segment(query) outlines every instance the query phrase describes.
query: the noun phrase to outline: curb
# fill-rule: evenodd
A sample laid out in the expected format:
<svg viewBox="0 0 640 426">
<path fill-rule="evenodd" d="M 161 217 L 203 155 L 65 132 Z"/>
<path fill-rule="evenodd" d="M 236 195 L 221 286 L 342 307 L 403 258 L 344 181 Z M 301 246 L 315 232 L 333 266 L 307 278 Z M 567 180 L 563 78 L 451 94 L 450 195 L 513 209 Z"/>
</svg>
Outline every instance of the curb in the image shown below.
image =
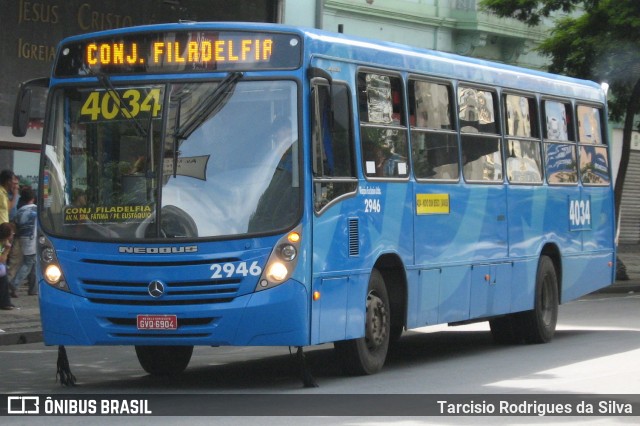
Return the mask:
<svg viewBox="0 0 640 426">
<path fill-rule="evenodd" d="M 36 331 L 18 332 L 0 333 L 0 346 L 34 343 L 43 342 L 42 330 L 38 330 Z"/>
<path fill-rule="evenodd" d="M 618 282 L 602 289 L 596 291 L 591 294 L 621 294 L 636 293 L 640 293 L 640 283 L 627 283 L 629 284 L 623 283 Z"/>
</svg>

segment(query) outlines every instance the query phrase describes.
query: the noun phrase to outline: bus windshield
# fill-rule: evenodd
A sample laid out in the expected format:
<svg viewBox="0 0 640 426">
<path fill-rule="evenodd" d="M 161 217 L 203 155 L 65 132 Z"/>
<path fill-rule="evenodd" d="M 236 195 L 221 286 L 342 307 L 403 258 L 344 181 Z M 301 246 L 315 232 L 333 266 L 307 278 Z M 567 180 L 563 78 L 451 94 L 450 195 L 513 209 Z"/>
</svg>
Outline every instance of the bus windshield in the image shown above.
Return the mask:
<svg viewBox="0 0 640 426">
<path fill-rule="evenodd" d="M 52 234 L 68 238 L 117 241 L 146 239 L 239 237 L 248 234 L 275 232 L 293 226 L 300 213 L 300 182 L 297 101 L 297 87 L 294 81 L 247 81 L 238 73 L 231 73 L 223 81 L 209 82 L 182 81 L 165 84 L 112 85 L 108 79 L 99 79 L 103 84 L 92 87 L 61 87 L 53 91 L 49 129 L 45 148 L 44 171 L 40 207 L 43 229 Z"/>
</svg>

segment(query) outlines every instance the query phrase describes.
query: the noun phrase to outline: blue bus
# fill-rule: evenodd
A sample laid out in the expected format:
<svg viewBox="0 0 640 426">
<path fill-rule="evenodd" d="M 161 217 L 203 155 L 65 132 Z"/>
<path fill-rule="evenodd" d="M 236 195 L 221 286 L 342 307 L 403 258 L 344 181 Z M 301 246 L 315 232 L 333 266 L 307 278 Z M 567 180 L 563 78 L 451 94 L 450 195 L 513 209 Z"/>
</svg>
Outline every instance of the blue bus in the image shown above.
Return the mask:
<svg viewBox="0 0 640 426">
<path fill-rule="evenodd" d="M 13 133 L 25 133 L 32 87 L 48 87 L 39 189 L 38 277 L 44 340 L 47 345 L 131 345 L 146 372 L 157 375 L 177 374 L 187 367 L 195 345 L 287 346 L 300 348 L 332 342 L 347 374 L 373 374 L 382 368 L 389 348 L 405 330 L 433 325 L 488 321 L 496 342 L 547 343 L 554 335 L 559 305 L 611 284 L 615 277 L 614 212 L 605 90 L 595 83 L 495 63 L 315 30 L 268 24 L 220 23 L 176 23 L 111 30 L 67 38 L 59 44 L 51 76 L 23 83 L 17 100 Z"/>
</svg>

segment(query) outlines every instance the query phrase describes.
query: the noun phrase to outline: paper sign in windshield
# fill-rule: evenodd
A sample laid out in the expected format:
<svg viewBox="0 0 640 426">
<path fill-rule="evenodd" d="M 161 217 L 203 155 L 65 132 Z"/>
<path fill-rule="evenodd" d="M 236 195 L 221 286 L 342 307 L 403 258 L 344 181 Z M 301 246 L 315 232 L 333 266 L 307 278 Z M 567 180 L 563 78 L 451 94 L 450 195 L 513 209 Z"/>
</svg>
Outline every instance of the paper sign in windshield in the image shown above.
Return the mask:
<svg viewBox="0 0 640 426">
<path fill-rule="evenodd" d="M 202 180 L 206 180 L 206 168 L 210 155 L 202 155 L 204 156 L 184 157 L 177 158 L 176 171 L 176 175 L 191 177 Z M 174 174 L 174 163 L 172 158 L 165 158 L 163 171 L 165 176 Z"/>
<path fill-rule="evenodd" d="M 128 206 L 111 206 L 79 207 L 66 207 L 64 213 L 64 224 L 95 223 L 119 223 L 127 221 L 141 221 L 147 218 L 152 212 L 151 206 L 141 205 L 132 205 Z"/>
</svg>

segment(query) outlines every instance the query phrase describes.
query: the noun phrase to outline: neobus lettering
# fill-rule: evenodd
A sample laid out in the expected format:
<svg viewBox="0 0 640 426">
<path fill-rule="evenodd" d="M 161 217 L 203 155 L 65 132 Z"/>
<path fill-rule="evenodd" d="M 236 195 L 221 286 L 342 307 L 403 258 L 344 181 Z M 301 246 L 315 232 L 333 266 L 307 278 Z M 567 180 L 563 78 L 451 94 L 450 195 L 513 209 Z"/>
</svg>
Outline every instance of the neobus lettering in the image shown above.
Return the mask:
<svg viewBox="0 0 640 426">
<path fill-rule="evenodd" d="M 189 253 L 194 253 L 198 251 L 198 247 L 196 246 L 158 247 L 134 247 L 120 246 L 118 250 L 119 253 L 132 254 L 166 254 Z"/>
</svg>

